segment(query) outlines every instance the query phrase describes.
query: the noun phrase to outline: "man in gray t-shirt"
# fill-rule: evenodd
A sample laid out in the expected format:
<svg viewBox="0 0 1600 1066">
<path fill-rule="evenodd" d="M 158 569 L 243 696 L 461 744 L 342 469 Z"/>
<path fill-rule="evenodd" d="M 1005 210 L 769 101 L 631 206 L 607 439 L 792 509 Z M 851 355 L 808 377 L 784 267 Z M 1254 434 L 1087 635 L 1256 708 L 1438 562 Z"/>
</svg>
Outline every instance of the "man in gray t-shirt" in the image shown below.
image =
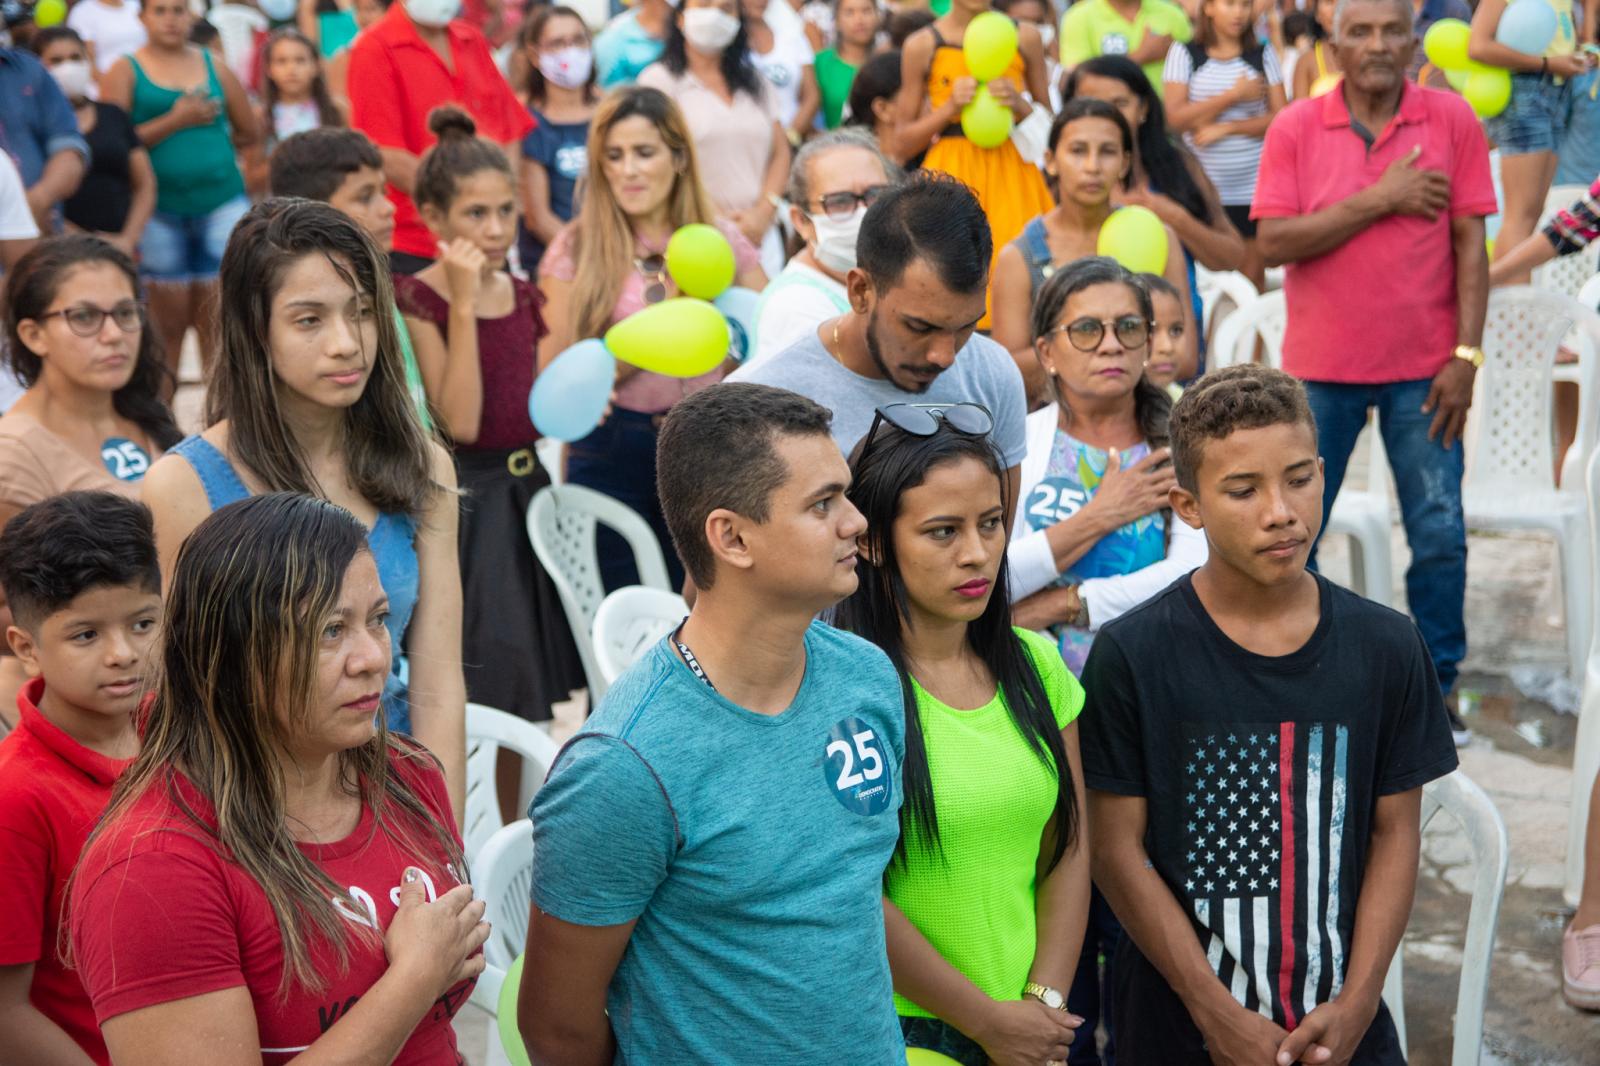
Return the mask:
<svg viewBox="0 0 1600 1066">
<path fill-rule="evenodd" d="M 1010 471 L 1013 500 L 1018 469 L 1025 452 L 1026 400 L 1022 378 L 1012 358 L 1000 345 L 973 332 L 984 311 L 992 242 L 986 218 L 975 196 L 963 184 L 924 172 L 879 196 L 863 219 L 857 246 L 858 265 L 845 278 L 851 309 L 771 358 L 733 373 L 729 379 L 781 387 L 804 395 L 833 411 L 832 435 L 847 456 L 871 426 L 876 408 L 895 403 L 932 404 L 979 403 L 989 409 L 994 420 L 993 439 Z"/>
</svg>

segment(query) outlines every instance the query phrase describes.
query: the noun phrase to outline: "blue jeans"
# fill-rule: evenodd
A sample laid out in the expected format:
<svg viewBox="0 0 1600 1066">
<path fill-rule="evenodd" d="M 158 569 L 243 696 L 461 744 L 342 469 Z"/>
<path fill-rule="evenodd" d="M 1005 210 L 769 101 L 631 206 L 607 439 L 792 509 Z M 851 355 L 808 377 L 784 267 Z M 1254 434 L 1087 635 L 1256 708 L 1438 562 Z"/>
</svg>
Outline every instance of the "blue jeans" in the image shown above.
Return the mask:
<svg viewBox="0 0 1600 1066">
<path fill-rule="evenodd" d="M 1432 382 L 1426 379 L 1378 385 L 1357 385 L 1305 382 L 1310 406 L 1316 420 L 1319 449 L 1325 464 L 1324 520 L 1339 492 L 1355 442 L 1367 419 L 1369 408 L 1376 408 L 1383 441 L 1393 473 L 1412 561 L 1405 575 L 1409 609 L 1426 643 L 1442 691 L 1452 691 L 1466 647 L 1464 612 L 1467 548 L 1461 489 L 1464 468 L 1463 449 L 1459 440 L 1448 450 L 1427 435 L 1433 416 L 1420 410 Z"/>
</svg>

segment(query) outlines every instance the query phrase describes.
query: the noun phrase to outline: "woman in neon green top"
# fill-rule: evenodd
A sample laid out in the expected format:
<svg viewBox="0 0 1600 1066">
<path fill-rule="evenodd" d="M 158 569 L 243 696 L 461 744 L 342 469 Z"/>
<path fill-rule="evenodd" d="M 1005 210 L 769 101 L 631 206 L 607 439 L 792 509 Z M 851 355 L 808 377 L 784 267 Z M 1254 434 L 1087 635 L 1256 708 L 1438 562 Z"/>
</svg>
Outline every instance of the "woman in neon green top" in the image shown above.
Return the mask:
<svg viewBox="0 0 1600 1066">
<path fill-rule="evenodd" d="M 867 517 L 857 592 L 837 608 L 836 624 L 879 644 L 901 672 L 907 716 L 901 842 L 884 882 L 888 948 L 902 1027 L 908 1046 L 930 1048 L 971 1066 L 1032 1066 L 1065 1060 L 1078 1022 L 1063 1006 L 1082 941 L 1090 893 L 1076 720 L 1084 695 L 1051 642 L 1012 626 L 1006 588 L 1007 513 L 1004 466 L 988 436 L 993 420 L 978 404 L 884 407 L 854 458 L 850 500 Z"/>
</svg>

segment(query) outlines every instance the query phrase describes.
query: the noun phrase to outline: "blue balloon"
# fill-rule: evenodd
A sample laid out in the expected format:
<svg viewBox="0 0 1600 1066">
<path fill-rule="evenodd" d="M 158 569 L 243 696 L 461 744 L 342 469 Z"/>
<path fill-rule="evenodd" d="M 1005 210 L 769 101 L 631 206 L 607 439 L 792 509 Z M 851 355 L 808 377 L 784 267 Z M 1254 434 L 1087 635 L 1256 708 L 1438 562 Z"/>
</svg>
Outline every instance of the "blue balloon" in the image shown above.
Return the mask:
<svg viewBox="0 0 1600 1066">
<path fill-rule="evenodd" d="M 1497 25 L 1495 37 L 1498 42 L 1518 51 L 1531 55 L 1542 56 L 1557 32 L 1558 17 L 1553 7 L 1545 0 L 1516 0 L 1505 9 Z"/>
<path fill-rule="evenodd" d="M 576 441 L 588 435 L 598 426 L 614 387 L 616 361 L 600 339 L 587 339 L 563 351 L 537 376 L 529 397 L 529 415 L 536 429 L 544 436 L 567 442 Z"/>
<path fill-rule="evenodd" d="M 739 362 L 746 362 L 754 353 L 755 329 L 756 314 L 760 300 L 760 294 L 748 288 L 730 287 L 712 301 L 714 306 L 723 313 L 729 324 L 731 340 L 729 356 Z"/>
</svg>

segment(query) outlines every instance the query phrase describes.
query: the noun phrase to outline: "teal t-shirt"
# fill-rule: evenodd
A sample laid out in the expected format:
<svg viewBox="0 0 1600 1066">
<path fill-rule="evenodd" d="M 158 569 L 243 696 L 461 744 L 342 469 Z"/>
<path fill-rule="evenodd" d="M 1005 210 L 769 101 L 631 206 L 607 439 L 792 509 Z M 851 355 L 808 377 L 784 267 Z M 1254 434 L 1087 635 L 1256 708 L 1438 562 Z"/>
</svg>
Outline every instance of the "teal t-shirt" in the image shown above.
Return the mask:
<svg viewBox="0 0 1600 1066">
<path fill-rule="evenodd" d="M 619 1064 L 773 1062 L 904 1066 L 906 1054 L 894 1008 L 884 935 L 881 882 L 899 835 L 905 715 L 899 679 L 884 653 L 859 638 L 814 622 L 805 634 L 806 668 L 793 704 L 779 715 L 759 715 L 732 704 L 692 673 L 664 638 L 617 680 L 579 734 L 564 748 L 531 806 L 535 856 L 531 900 L 544 911 L 568 923 L 597 926 L 637 921 L 607 994 Z"/>
<path fill-rule="evenodd" d="M 653 37 L 640 28 L 635 11 L 630 11 L 612 20 L 595 38 L 593 46 L 595 66 L 601 88 L 606 89 L 619 85 L 632 84 L 643 70 L 661 57 L 666 40 Z"/>
</svg>

